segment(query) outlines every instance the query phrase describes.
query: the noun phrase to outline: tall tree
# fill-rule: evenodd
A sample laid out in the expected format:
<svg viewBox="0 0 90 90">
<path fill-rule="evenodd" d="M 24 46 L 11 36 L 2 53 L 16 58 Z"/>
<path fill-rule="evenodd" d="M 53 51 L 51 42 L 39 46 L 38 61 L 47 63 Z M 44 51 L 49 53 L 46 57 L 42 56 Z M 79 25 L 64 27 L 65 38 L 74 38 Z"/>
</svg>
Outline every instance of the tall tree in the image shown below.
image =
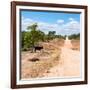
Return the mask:
<svg viewBox="0 0 90 90">
<path fill-rule="evenodd" d="M 36 22 L 35 24 L 30 25 L 27 27 L 27 31 L 28 30 L 32 29 L 30 30 L 36 30 L 38 26 Z"/>
<path fill-rule="evenodd" d="M 44 36 L 45 36 L 44 32 L 41 31 L 37 29 L 38 26 L 36 22 L 35 24 L 33 24 L 27 27 L 28 31 L 24 34 L 24 48 L 30 48 L 30 47 L 34 48 L 35 45 L 38 45 L 39 41 L 44 41 Z"/>
</svg>

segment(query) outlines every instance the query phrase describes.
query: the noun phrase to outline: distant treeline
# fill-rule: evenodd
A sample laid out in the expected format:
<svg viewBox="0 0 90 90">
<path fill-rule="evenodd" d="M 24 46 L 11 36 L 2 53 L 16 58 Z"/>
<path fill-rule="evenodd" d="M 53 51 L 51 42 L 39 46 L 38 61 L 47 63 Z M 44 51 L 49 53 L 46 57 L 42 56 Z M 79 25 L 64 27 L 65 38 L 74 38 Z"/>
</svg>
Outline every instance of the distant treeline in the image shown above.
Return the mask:
<svg viewBox="0 0 90 90">
<path fill-rule="evenodd" d="M 27 50 L 29 48 L 33 48 L 34 46 L 39 44 L 39 42 L 50 42 L 48 41 L 52 40 L 56 38 L 65 39 L 66 36 L 58 35 L 56 35 L 56 31 L 49 31 L 48 34 L 46 34 L 40 30 L 37 29 L 38 26 L 36 22 L 35 24 L 28 26 L 27 29 L 29 31 L 22 31 L 21 34 L 21 44 L 22 50 Z M 80 34 L 77 35 L 75 34 L 71 35 L 68 37 L 71 39 L 75 38 L 74 39 L 78 38 L 79 39 L 80 38 Z"/>
<path fill-rule="evenodd" d="M 80 33 L 76 34 L 69 35 L 69 39 L 75 39 L 79 40 L 80 38 Z"/>
</svg>

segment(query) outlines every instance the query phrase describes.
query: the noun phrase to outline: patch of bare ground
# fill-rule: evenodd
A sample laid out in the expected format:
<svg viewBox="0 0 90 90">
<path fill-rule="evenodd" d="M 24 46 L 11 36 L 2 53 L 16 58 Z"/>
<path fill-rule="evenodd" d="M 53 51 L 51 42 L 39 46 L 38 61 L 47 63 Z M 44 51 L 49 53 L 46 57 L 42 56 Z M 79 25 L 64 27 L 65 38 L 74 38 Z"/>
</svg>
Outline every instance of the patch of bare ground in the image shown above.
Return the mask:
<svg viewBox="0 0 90 90">
<path fill-rule="evenodd" d="M 73 40 L 75 39 L 71 40 L 72 46 L 72 50 L 79 50 L 80 52 L 80 40 Z"/>
<path fill-rule="evenodd" d="M 21 78 L 24 79 L 34 78 L 51 77 L 63 77 L 80 76 L 80 50 L 79 52 L 80 48 L 80 41 L 78 40 L 64 40 L 66 41 L 62 40 L 60 41 L 59 39 L 55 39 L 49 42 L 43 42 L 42 44 L 44 48 L 41 52 L 39 51 L 38 51 L 35 53 L 33 53 L 29 52 L 31 51 L 21 52 Z"/>
<path fill-rule="evenodd" d="M 42 43 L 44 48 L 42 51 L 38 51 L 35 53 L 31 53 L 30 51 L 22 52 L 21 53 L 21 77 L 22 79 L 31 78 L 37 78 L 44 77 L 44 73 L 47 73 L 52 67 L 57 66 L 60 61 L 60 56 L 61 50 L 60 45 L 63 46 L 64 44 L 64 40 L 61 41 L 61 42 L 58 40 L 54 40 L 50 42 L 44 42 Z"/>
<path fill-rule="evenodd" d="M 53 67 L 46 73 L 44 73 L 44 77 L 76 77 L 80 76 L 80 51 L 74 50 L 71 49 L 72 46 L 71 41 L 72 40 L 65 40 L 64 47 L 61 48 L 61 51 L 58 65 Z"/>
<path fill-rule="evenodd" d="M 56 45 L 58 45 L 58 47 L 63 47 L 64 45 L 64 39 L 59 39 L 57 38 L 55 39 L 50 42 Z"/>
<path fill-rule="evenodd" d="M 38 55 L 38 53 L 33 57 L 30 59 L 28 55 L 28 58 L 27 59 L 22 61 L 22 78 L 31 78 L 42 77 L 42 75 L 44 72 L 48 72 L 46 71 L 55 65 L 57 65 L 59 60 L 58 58 L 59 58 L 58 52 L 56 51 L 52 53 L 48 52 L 50 53 L 44 52 L 44 54 L 49 54 L 44 56 L 43 57 L 42 53 L 39 53 Z M 36 61 L 32 61 L 33 58 L 37 60 Z M 31 55 L 29 53 L 30 57 Z"/>
</svg>

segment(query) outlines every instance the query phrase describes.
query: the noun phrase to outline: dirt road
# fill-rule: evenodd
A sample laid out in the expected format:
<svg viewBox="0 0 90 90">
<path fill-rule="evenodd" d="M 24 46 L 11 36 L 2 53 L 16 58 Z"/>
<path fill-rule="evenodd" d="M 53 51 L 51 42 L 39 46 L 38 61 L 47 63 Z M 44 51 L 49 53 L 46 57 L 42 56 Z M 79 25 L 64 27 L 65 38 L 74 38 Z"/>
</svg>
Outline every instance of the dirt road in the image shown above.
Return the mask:
<svg viewBox="0 0 90 90">
<path fill-rule="evenodd" d="M 71 41 L 69 40 L 65 40 L 64 48 L 63 46 L 61 49 L 60 61 L 58 65 L 52 68 L 46 73 L 44 73 L 44 76 L 47 77 L 55 77 L 60 76 L 58 77 L 63 77 L 76 76 L 74 77 L 79 76 L 80 76 L 80 51 L 78 51 L 70 49 L 72 46 Z"/>
</svg>

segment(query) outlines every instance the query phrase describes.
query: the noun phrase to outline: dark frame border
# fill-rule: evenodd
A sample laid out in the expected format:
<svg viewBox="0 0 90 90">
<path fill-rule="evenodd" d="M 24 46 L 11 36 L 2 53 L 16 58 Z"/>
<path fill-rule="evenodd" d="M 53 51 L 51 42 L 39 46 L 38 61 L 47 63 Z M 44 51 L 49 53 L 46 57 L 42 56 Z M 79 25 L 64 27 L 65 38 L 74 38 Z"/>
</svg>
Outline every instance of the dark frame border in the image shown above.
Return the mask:
<svg viewBox="0 0 90 90">
<path fill-rule="evenodd" d="M 87 34 L 87 23 L 88 25 L 87 20 L 87 11 L 88 13 L 87 8 L 87 6 L 79 5 L 74 5 L 60 4 L 45 3 L 40 3 L 26 2 L 12 1 L 11 4 L 11 87 L 12 89 L 17 88 L 26 88 L 35 87 L 39 87 L 54 86 L 59 86 L 74 85 L 87 84 L 88 82 L 88 74 L 87 70 L 88 72 L 87 67 L 88 67 L 87 64 L 88 66 L 87 62 L 88 64 L 87 59 L 87 46 L 88 48 L 87 43 L 88 43 L 87 40 L 88 42 L 87 37 L 88 37 Z M 44 7 L 48 7 L 63 8 L 72 8 L 79 9 L 83 9 L 85 10 L 84 14 L 85 12 L 85 16 L 84 18 L 85 22 L 85 26 L 84 30 L 85 38 L 84 37 L 85 43 L 84 41 L 85 47 L 84 46 L 85 53 L 84 51 L 85 58 L 84 58 L 85 60 L 84 61 L 85 65 L 84 63 L 85 67 L 84 70 L 85 70 L 84 74 L 85 78 L 84 76 L 84 81 L 67 82 L 53 83 L 36 84 L 29 84 L 17 85 L 16 82 L 16 6 L 35 6 Z"/>
</svg>

